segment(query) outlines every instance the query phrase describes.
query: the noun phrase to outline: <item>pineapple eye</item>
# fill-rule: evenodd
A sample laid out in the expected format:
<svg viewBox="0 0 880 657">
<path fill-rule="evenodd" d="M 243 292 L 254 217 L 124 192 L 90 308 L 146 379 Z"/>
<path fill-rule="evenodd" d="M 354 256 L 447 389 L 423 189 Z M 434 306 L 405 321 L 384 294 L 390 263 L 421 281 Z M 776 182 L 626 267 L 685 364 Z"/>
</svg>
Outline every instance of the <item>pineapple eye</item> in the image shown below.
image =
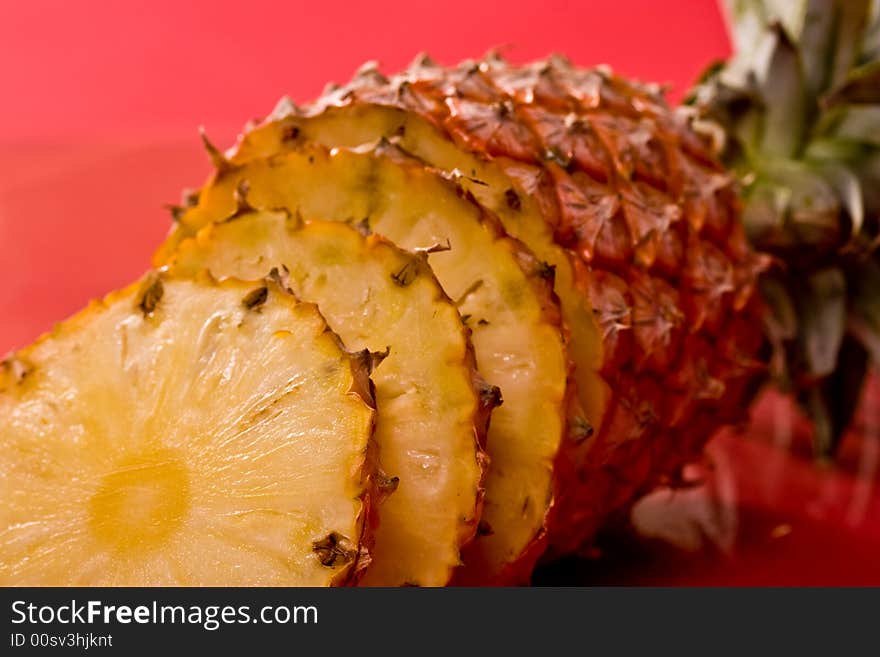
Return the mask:
<svg viewBox="0 0 880 657">
<path fill-rule="evenodd" d="M 335 568 L 352 562 L 357 556 L 357 550 L 353 549 L 350 542 L 346 536 L 334 531 L 329 534 L 324 538 L 313 542 L 313 550 L 322 566 L 330 568 Z"/>
</svg>

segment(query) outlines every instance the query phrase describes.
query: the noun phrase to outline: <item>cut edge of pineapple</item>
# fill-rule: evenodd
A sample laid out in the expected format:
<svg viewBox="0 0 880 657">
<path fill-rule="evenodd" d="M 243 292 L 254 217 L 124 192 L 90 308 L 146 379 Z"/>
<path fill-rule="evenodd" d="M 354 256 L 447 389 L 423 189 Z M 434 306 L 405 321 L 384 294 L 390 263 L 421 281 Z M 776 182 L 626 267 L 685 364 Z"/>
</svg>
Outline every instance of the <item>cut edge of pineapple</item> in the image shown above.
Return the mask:
<svg viewBox="0 0 880 657">
<path fill-rule="evenodd" d="M 150 271 L 139 281 L 96 300 L 31 343 L 0 360 L 0 417 L 6 417 L 0 439 L 8 466 L 0 484 L 5 502 L 0 514 L 0 584 L 13 585 L 203 586 L 299 585 L 293 573 L 317 572 L 308 585 L 349 585 L 357 582 L 369 562 L 378 492 L 376 448 L 372 437 L 375 418 L 369 354 L 350 354 L 327 325 L 315 304 L 304 303 L 270 278 L 262 281 L 216 280 L 205 272 L 185 279 L 164 268 Z M 214 489 L 198 477 L 213 466 L 220 473 L 242 466 L 219 451 L 208 449 L 215 434 L 239 426 L 214 422 L 197 435 L 174 435 L 198 427 L 198 406 L 188 408 L 167 389 L 176 384 L 188 384 L 187 392 L 197 391 L 190 376 L 211 371 L 201 357 L 214 358 L 222 346 L 211 336 L 233 315 L 239 319 L 234 331 L 243 335 L 272 313 L 281 316 L 266 337 L 283 342 L 312 335 L 314 358 L 325 362 L 320 376 L 339 378 L 338 407 L 354 441 L 346 467 L 345 500 L 338 506 L 350 526 L 302 537 L 302 563 L 295 564 L 284 531 L 264 539 L 246 523 L 260 524 L 260 510 L 234 509 L 236 487 Z M 250 430 L 255 444 L 276 418 L 293 416 L 285 411 L 295 387 L 315 385 L 288 379 L 284 387 L 272 386 L 272 376 L 243 367 L 238 374 L 251 381 L 253 394 L 266 392 L 238 417 L 243 429 L 227 438 L 221 448 Z M 202 320 L 195 344 L 182 344 L 177 333 L 164 334 L 146 364 L 137 362 L 138 341 L 149 347 L 157 333 L 199 309 L 199 296 L 210 311 L 214 301 L 230 302 Z M 158 367 L 185 347 L 190 347 L 190 370 L 148 382 L 149 364 Z M 119 423 L 125 431 L 112 432 L 114 411 L 125 408 L 126 395 L 136 393 Z M 311 533 L 324 521 L 298 519 L 296 528 Z M 292 444 L 281 444 L 255 456 L 270 459 Z M 64 432 L 47 450 L 53 419 Z M 215 398 L 216 412 L 232 413 L 238 407 Z M 188 302 L 168 313 L 169 301 L 179 294 Z M 135 413 L 135 404 L 153 401 L 150 413 Z M 211 543 L 205 555 L 186 542 Z M 301 355 L 305 350 L 280 346 L 280 353 Z M 274 484 L 268 480 L 255 487 L 261 496 Z M 221 375 L 234 378 L 233 359 Z M 250 569 L 260 572 L 255 582 L 242 573 Z M 267 419 L 265 411 L 277 403 L 277 415 Z M 231 507 L 213 515 L 208 505 L 221 506 Z M 276 515 L 297 518 L 293 507 Z M 14 563 L 14 550 L 28 553 Z M 260 477 L 246 470 L 241 479 Z M 56 387 L 65 387 L 66 395 L 56 395 Z M 119 366 L 102 367 L 108 358 Z M 273 399 L 265 408 L 253 405 Z"/>
<path fill-rule="evenodd" d="M 298 297 L 317 303 L 331 327 L 351 347 L 385 352 L 372 377 L 378 410 L 376 435 L 387 488 L 397 492 L 380 505 L 373 557 L 361 584 L 378 586 L 445 585 L 460 562 L 460 549 L 474 538 L 482 508 L 487 457 L 484 450 L 490 414 L 499 401 L 499 392 L 480 377 L 469 332 L 452 300 L 446 294 L 428 263 L 428 253 L 405 251 L 380 235 L 364 233 L 342 222 L 306 220 L 288 209 L 254 210 L 240 194 L 237 214 L 225 221 L 204 226 L 194 237 L 184 239 L 172 256 L 171 266 L 178 272 L 209 270 L 214 277 L 253 278 L 270 267 L 283 272 L 283 281 Z"/>
<path fill-rule="evenodd" d="M 406 154 L 454 179 L 482 205 L 498 217 L 507 233 L 523 242 L 537 257 L 554 267 L 554 290 L 559 300 L 566 329 L 567 348 L 576 367 L 571 370 L 571 393 L 567 402 L 569 434 L 560 451 L 557 464 L 560 482 L 573 481 L 590 445 L 589 438 L 602 426 L 610 398 L 610 388 L 599 372 L 603 361 L 603 340 L 590 300 L 589 275 L 577 255 L 557 244 L 554 238 L 553 227 L 545 218 L 534 193 L 541 184 L 541 176 L 535 167 L 501 157 L 484 156 L 458 143 L 419 113 L 396 106 L 358 99 L 337 104 L 320 102 L 306 108 L 293 110 L 283 104 L 261 123 L 245 131 L 227 155 L 229 162 L 237 166 L 256 158 L 299 148 L 303 142 L 316 142 L 330 148 L 369 148 L 372 143 L 387 141 Z M 502 578 L 507 581 L 523 581 L 528 575 L 523 568 L 514 568 Z M 568 520 L 557 513 L 549 520 L 552 527 Z"/>
<path fill-rule="evenodd" d="M 299 148 L 303 142 L 320 143 L 329 148 L 357 148 L 387 139 L 411 156 L 455 179 L 485 207 L 499 218 L 507 233 L 525 243 L 532 253 L 555 268 L 554 290 L 559 299 L 568 332 L 568 348 L 578 366 L 573 371 L 579 407 L 574 408 L 573 424 L 596 428 L 601 426 L 610 396 L 608 385 L 598 373 L 603 361 L 603 342 L 590 300 L 588 274 L 575 254 L 556 243 L 550 223 L 546 220 L 533 192 L 540 183 L 540 173 L 533 167 L 501 157 L 484 156 L 458 143 L 417 112 L 376 100 L 346 99 L 336 102 L 319 102 L 307 107 L 293 109 L 284 103 L 262 122 L 243 132 L 237 144 L 227 153 L 228 161 L 236 167 L 252 159 Z M 577 446 L 584 442 L 579 428 L 573 438 Z"/>
<path fill-rule="evenodd" d="M 538 260 L 522 242 L 506 234 L 498 218 L 482 206 L 457 180 L 429 167 L 383 139 L 378 144 L 357 149 L 330 149 L 320 144 L 300 143 L 297 149 L 239 164 L 224 158 L 206 186 L 192 196 L 178 217 L 166 243 L 157 251 L 154 262 L 164 263 L 180 242 L 208 224 L 227 219 L 238 211 L 243 183 L 248 204 L 258 208 L 291 207 L 305 216 L 365 226 L 409 250 L 447 245 L 446 230 L 468 236 L 430 255 L 431 264 L 448 294 L 459 304 L 463 315 L 471 315 L 470 307 L 500 314 L 497 326 L 476 321 L 485 316 L 477 310 L 471 319 L 478 364 L 486 379 L 499 386 L 505 403 L 493 413 L 488 447 L 490 462 L 483 516 L 476 538 L 464 552 L 464 566 L 456 572 L 452 584 L 498 582 L 512 572 L 525 577 L 544 547 L 557 493 L 554 469 L 568 434 L 568 408 L 571 396 L 571 364 L 565 347 L 566 333 L 553 287 L 554 268 Z M 512 548 L 504 546 L 508 530 L 497 532 L 486 519 L 505 516 L 514 535 L 528 534 Z M 515 485 L 502 464 L 508 451 L 529 476 Z M 493 450 L 493 434 L 501 436 L 501 430 L 518 438 L 514 440 L 498 437 L 514 447 Z M 509 494 L 493 496 L 493 476 L 503 483 Z M 495 350 L 486 342 L 490 336 L 503 344 Z M 526 392 L 521 381 L 531 378 L 530 391 Z M 533 454 L 527 459 L 519 454 L 523 449 Z M 482 278 L 493 282 L 480 289 Z M 506 310 L 513 314 L 501 324 Z M 452 267 L 450 257 L 461 267 Z"/>
<path fill-rule="evenodd" d="M 574 481 L 590 447 L 590 437 L 602 426 L 611 396 L 609 386 L 600 373 L 603 357 L 603 339 L 590 300 L 590 275 L 577 255 L 556 243 L 552 225 L 545 218 L 535 193 L 541 182 L 541 173 L 534 167 L 502 157 L 488 157 L 459 144 L 419 113 L 396 106 L 358 99 L 337 104 L 316 104 L 297 111 L 281 108 L 263 122 L 244 132 L 228 155 L 230 163 L 241 165 L 254 158 L 297 148 L 305 141 L 320 143 L 331 148 L 362 148 L 377 140 L 387 140 L 412 157 L 452 177 L 481 204 L 497 216 L 508 233 L 526 244 L 536 256 L 555 268 L 554 290 L 559 300 L 566 329 L 567 348 L 576 367 L 571 370 L 572 393 L 567 403 L 569 434 L 560 451 L 557 466 L 561 483 Z M 508 581 L 523 581 L 527 575 L 523 569 L 515 569 L 504 578 Z M 550 522 L 552 528 L 569 521 L 557 508 Z"/>
</svg>

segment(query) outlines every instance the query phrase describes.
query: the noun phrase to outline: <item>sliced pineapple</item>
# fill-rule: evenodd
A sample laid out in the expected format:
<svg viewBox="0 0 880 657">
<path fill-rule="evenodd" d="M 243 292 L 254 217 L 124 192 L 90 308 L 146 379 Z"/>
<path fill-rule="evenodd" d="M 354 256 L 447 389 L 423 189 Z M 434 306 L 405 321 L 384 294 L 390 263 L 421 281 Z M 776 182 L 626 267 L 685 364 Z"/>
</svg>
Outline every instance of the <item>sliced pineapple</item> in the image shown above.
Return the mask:
<svg viewBox="0 0 880 657">
<path fill-rule="evenodd" d="M 241 198 L 237 192 L 244 181 L 248 185 L 247 202 L 257 208 L 286 207 L 307 217 L 357 224 L 372 230 L 409 249 L 438 247 L 429 257 L 436 275 L 472 329 L 478 365 L 486 380 L 500 387 L 505 403 L 493 413 L 488 442 L 490 461 L 484 510 L 477 537 L 464 552 L 464 567 L 453 582 L 498 581 L 525 560 L 536 560 L 554 498 L 554 463 L 566 426 L 568 360 L 560 327 L 559 308 L 552 294 L 552 268 L 537 260 L 521 243 L 507 236 L 495 218 L 482 209 L 460 186 L 383 144 L 378 151 L 330 151 L 317 145 L 306 145 L 300 150 L 235 166 L 214 152 L 221 169 L 199 196 L 197 204 L 181 215 L 172 236 L 156 256 L 161 263 L 181 240 L 208 224 L 235 215 Z"/>
<path fill-rule="evenodd" d="M 297 148 L 304 141 L 319 143 L 331 148 L 356 148 L 384 138 L 431 166 L 449 173 L 457 172 L 461 186 L 500 218 L 506 232 L 525 243 L 537 257 L 555 268 L 554 290 L 558 296 L 569 333 L 568 349 L 577 366 L 573 373 L 577 386 L 578 399 L 584 418 L 590 426 L 600 427 L 609 395 L 607 385 L 598 372 L 602 363 L 602 337 L 591 306 L 587 277 L 578 270 L 577 256 L 559 245 L 554 238 L 553 213 L 540 206 L 541 195 L 535 193 L 547 176 L 539 167 L 507 158 L 481 156 L 458 144 L 417 112 L 358 98 L 336 106 L 329 100 L 301 113 L 282 103 L 267 121 L 245 133 L 233 151 L 230 161 L 235 165 Z M 587 205 L 592 201 L 572 188 L 569 203 Z"/>
<path fill-rule="evenodd" d="M 495 398 L 490 391 L 482 395 L 489 407 L 484 409 L 469 335 L 457 310 L 432 273 L 425 254 L 409 254 L 376 235 L 367 237 L 343 223 L 322 221 L 304 222 L 290 211 L 260 212 L 245 210 L 230 221 L 206 226 L 196 237 L 184 241 L 174 258 L 176 272 L 196 272 L 206 268 L 216 277 L 259 278 L 270 266 L 285 270 L 285 281 L 299 298 L 318 304 L 329 325 L 352 348 L 388 353 L 373 374 L 378 414 L 376 434 L 382 468 L 396 492 L 379 507 L 379 525 L 372 560 L 361 584 L 394 586 L 405 585 L 444 586 L 460 561 L 460 547 L 474 537 L 481 506 L 486 423 Z"/>
<path fill-rule="evenodd" d="M 331 585 L 354 581 L 368 560 L 369 508 L 375 458 L 370 444 L 374 415 L 365 359 L 349 356 L 313 305 L 302 303 L 274 283 L 188 281 L 154 273 L 138 284 L 95 303 L 34 344 L 7 359 L 0 371 L 0 580 L 1 585 Z"/>
<path fill-rule="evenodd" d="M 588 464 L 597 462 L 596 440 L 587 440 L 601 429 L 612 395 L 601 372 L 605 355 L 603 345 L 606 329 L 600 329 L 591 300 L 590 275 L 578 255 L 558 244 L 555 233 L 559 226 L 560 209 L 587 217 L 592 213 L 610 219 L 619 205 L 610 198 L 590 194 L 576 184 L 559 184 L 557 193 L 552 177 L 539 165 L 481 151 L 471 143 L 463 144 L 423 115 L 428 108 L 406 109 L 395 95 L 383 96 L 381 80 L 372 94 L 368 86 L 377 82 L 368 68 L 350 84 L 350 88 L 365 91 L 343 98 L 333 94 L 300 111 L 283 102 L 265 122 L 244 133 L 229 159 L 234 167 L 255 159 L 297 149 L 304 142 L 316 142 L 331 148 L 355 148 L 386 138 L 414 157 L 457 178 L 461 186 L 501 220 L 506 232 L 525 243 L 538 258 L 555 268 L 554 291 L 558 297 L 568 334 L 567 347 L 571 359 L 577 366 L 571 371 L 575 393 L 569 406 L 569 435 L 557 460 L 557 478 L 562 482 L 550 528 L 551 542 L 583 523 L 578 515 L 596 503 L 589 500 L 596 495 L 595 477 L 588 473 Z M 586 488 L 587 503 L 578 498 Z M 546 163 L 548 172 L 556 165 Z M 489 125 L 497 118 L 489 116 Z"/>
<path fill-rule="evenodd" d="M 507 232 L 523 241 L 540 258 L 557 267 L 556 288 L 571 337 L 569 346 L 583 419 L 575 414 L 556 469 L 561 483 L 549 539 L 555 555 L 581 549 L 611 516 L 620 514 L 641 493 L 679 473 L 723 422 L 739 422 L 762 373 L 761 312 L 755 291 L 757 275 L 768 262 L 749 250 L 739 217 L 736 188 L 684 119 L 670 110 L 656 85 L 643 85 L 615 77 L 608 69 L 582 70 L 560 56 L 516 66 L 492 52 L 482 59 L 444 68 L 422 55 L 402 73 L 386 77 L 372 63 L 362 67 L 347 85 L 330 85 L 322 97 L 302 108 L 285 101 L 261 124 L 246 132 L 230 156 L 232 167 L 316 141 L 328 147 L 354 148 L 380 138 L 390 139 L 429 165 L 462 176 L 461 184 L 500 218 Z M 719 96 L 734 103 L 744 101 L 742 89 Z M 750 131 L 754 121 L 738 121 Z"/>
</svg>

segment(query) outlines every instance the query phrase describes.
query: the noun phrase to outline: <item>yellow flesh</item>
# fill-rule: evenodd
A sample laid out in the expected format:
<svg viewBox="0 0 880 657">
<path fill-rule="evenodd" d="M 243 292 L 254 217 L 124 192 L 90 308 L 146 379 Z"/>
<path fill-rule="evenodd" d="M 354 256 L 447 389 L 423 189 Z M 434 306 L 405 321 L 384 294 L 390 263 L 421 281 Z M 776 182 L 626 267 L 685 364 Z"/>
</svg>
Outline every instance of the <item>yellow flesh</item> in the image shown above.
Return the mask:
<svg viewBox="0 0 880 657">
<path fill-rule="evenodd" d="M 555 267 L 555 287 L 570 334 L 568 348 L 577 367 L 574 372 L 580 404 L 590 424 L 600 426 L 608 394 L 607 386 L 597 373 L 602 361 L 602 339 L 592 312 L 587 290 L 578 287 L 568 255 L 554 240 L 551 228 L 543 218 L 534 198 L 521 185 L 515 172 L 522 166 L 502 159 L 484 160 L 461 149 L 426 121 L 415 115 L 394 108 L 372 105 L 357 105 L 349 107 L 331 108 L 312 118 L 290 117 L 263 125 L 245 134 L 232 160 L 238 164 L 257 157 L 271 156 L 285 149 L 282 137 L 285 126 L 298 126 L 300 138 L 332 148 L 354 148 L 383 138 L 393 138 L 400 147 L 433 167 L 449 172 L 457 170 L 464 175 L 459 182 L 484 205 L 498 215 L 508 233 L 524 242 L 539 258 Z M 511 188 L 515 189 L 521 205 L 519 209 L 511 208 L 504 193 Z"/>
<path fill-rule="evenodd" d="M 319 221 L 304 223 L 283 212 L 250 212 L 225 223 L 206 227 L 193 239 L 184 241 L 174 258 L 176 271 L 210 270 L 213 275 L 253 279 L 266 274 L 269 268 L 285 266 L 289 271 L 288 284 L 298 297 L 317 304 L 328 323 L 350 349 L 391 350 L 372 375 L 379 414 L 375 433 L 385 474 L 400 478 L 396 492 L 382 504 L 373 558 L 362 584 L 392 586 L 407 584 L 430 586 L 445 585 L 459 560 L 459 545 L 473 534 L 482 469 L 477 457 L 473 420 L 478 407 L 464 329 L 456 307 L 448 300 L 422 257 L 412 255 L 376 238 L 365 239 L 358 231 L 342 223 Z"/>
<path fill-rule="evenodd" d="M 371 229 L 410 250 L 448 243 L 452 249 L 430 255 L 431 265 L 448 295 L 458 302 L 462 315 L 469 315 L 480 373 L 502 390 L 504 404 L 493 413 L 488 440 L 490 461 L 483 518 L 495 533 L 476 539 L 467 567 L 491 577 L 500 573 L 541 532 L 552 497 L 552 468 L 563 430 L 563 405 L 566 387 L 566 358 L 560 331 L 544 319 L 539 297 L 515 259 L 511 242 L 498 238 L 480 221 L 479 208 L 459 197 L 447 182 L 421 167 L 403 167 L 388 159 L 342 150 L 330 155 L 320 148 L 253 162 L 227 173 L 201 192 L 199 205 L 185 214 L 164 250 L 166 254 L 183 235 L 235 212 L 234 192 L 242 179 L 249 183 L 248 203 L 260 208 L 296 207 L 303 216 L 346 222 L 368 219 Z"/>
<path fill-rule="evenodd" d="M 164 281 L 164 292 L 154 312 L 146 318 L 138 305 L 137 285 L 94 304 L 15 357 L 28 374 L 22 379 L 0 372 L 0 585 L 326 585 L 346 574 L 352 563 L 322 566 L 312 544 L 335 532 L 350 539 L 349 547 L 357 549 L 363 527 L 362 474 L 374 411 L 353 391 L 353 365 L 314 307 L 272 287 L 259 311 L 245 309 L 241 300 L 259 284 Z"/>
</svg>

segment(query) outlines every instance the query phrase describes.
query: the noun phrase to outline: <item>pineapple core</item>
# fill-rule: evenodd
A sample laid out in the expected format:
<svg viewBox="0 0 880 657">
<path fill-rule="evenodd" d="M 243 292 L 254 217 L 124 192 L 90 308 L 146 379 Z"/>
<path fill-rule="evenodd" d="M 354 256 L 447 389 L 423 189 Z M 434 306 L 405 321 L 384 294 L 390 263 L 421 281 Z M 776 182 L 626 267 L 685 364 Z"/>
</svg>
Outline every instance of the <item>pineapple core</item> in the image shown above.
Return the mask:
<svg viewBox="0 0 880 657">
<path fill-rule="evenodd" d="M 113 550 L 143 550 L 160 548 L 169 536 L 178 530 L 189 506 L 189 480 L 186 468 L 172 450 L 158 450 L 123 462 L 113 471 L 105 475 L 89 501 L 88 524 L 96 539 Z"/>
</svg>

